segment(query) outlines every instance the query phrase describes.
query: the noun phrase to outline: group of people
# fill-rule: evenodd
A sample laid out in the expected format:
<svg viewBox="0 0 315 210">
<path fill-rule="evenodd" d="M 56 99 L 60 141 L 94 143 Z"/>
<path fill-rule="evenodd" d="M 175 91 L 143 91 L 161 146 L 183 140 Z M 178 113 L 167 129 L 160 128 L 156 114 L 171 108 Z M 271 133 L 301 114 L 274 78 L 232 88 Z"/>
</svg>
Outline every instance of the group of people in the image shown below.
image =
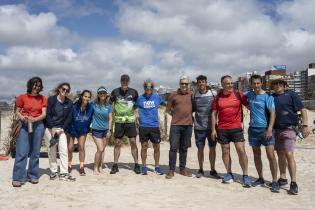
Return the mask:
<svg viewBox="0 0 315 210">
<path fill-rule="evenodd" d="M 286 170 L 288 166 L 291 179 L 289 194 L 298 194 L 298 186 L 296 182 L 296 166 L 294 155 L 296 132 L 298 121 L 298 112 L 301 112 L 302 124 L 302 133 L 305 137 L 309 136 L 307 113 L 299 97 L 295 92 L 288 90 L 288 86 L 285 80 L 279 79 L 272 81 L 271 86 L 273 93 L 267 93 L 262 88 L 262 77 L 258 75 L 252 75 L 251 80 L 252 90 L 246 93 L 236 90 L 231 76 L 226 75 L 221 78 L 222 89 L 218 93 L 207 86 L 207 77 L 203 75 L 197 76 L 197 90 L 193 92 L 189 87 L 190 81 L 187 76 L 181 76 L 179 80 L 179 88 L 169 96 L 167 103 L 154 91 L 154 82 L 150 79 L 145 80 L 143 84 L 144 93 L 139 96 L 136 90 L 129 87 L 130 77 L 125 74 L 120 77 L 120 87 L 114 89 L 110 95 L 104 86 L 98 88 L 96 100 L 91 102 L 92 92 L 84 89 L 75 103 L 68 98 L 71 89 L 70 84 L 65 82 L 58 85 L 54 91 L 54 95 L 47 98 L 39 93 L 43 90 L 42 80 L 38 77 L 31 78 L 27 83 L 27 93 L 21 95 L 16 99 L 17 115 L 23 124 L 17 139 L 16 148 L 16 156 L 13 171 L 13 187 L 19 187 L 27 181 L 37 185 L 39 178 L 39 157 L 41 144 L 44 134 L 50 139 L 48 154 L 51 173 L 49 179 L 76 181 L 71 175 L 72 167 L 72 156 L 75 138 L 79 146 L 80 175 L 85 175 L 84 163 L 85 159 L 85 143 L 87 135 L 90 131 L 97 148 L 94 161 L 94 175 L 101 173 L 106 144 L 113 133 L 115 139 L 114 152 L 114 163 L 109 174 L 115 174 L 119 172 L 118 163 L 121 147 L 121 141 L 124 136 L 128 137 L 134 162 L 134 173 L 148 175 L 148 169 L 146 164 L 148 141 L 152 142 L 154 151 L 155 173 L 159 175 L 164 174 L 159 164 L 161 136 L 159 126 L 158 106 L 166 105 L 166 110 L 172 117 L 169 136 L 170 147 L 169 154 L 169 169 L 164 177 L 171 180 L 175 174 L 177 154 L 179 152 L 179 173 L 184 176 L 193 176 L 186 167 L 187 150 L 191 145 L 191 138 L 194 128 L 195 142 L 198 149 L 197 153 L 199 168 L 196 177 L 201 177 L 205 175 L 203 168 L 204 158 L 204 148 L 208 139 L 210 168 L 210 176 L 221 179 L 215 168 L 217 142 L 221 145 L 222 157 L 226 172 L 222 178 L 222 183 L 231 183 L 235 180 L 231 168 L 230 142 L 234 143 L 243 174 L 242 183 L 244 187 L 265 185 L 262 167 L 261 146 L 265 146 L 272 177 L 270 188 L 272 192 L 279 192 L 281 186 L 287 185 Z M 250 111 L 250 120 L 248 132 L 248 141 L 253 150 L 255 166 L 258 174 L 258 179 L 252 182 L 248 175 L 248 160 L 245 148 L 245 140 L 243 132 L 243 105 Z M 139 119 L 139 137 L 141 144 L 141 153 L 142 167 L 138 162 L 138 150 L 136 142 L 137 131 L 136 123 Z M 60 170 L 58 173 L 57 156 L 57 146 L 59 151 L 60 161 Z M 29 155 L 28 169 L 25 178 L 26 166 Z M 278 158 L 277 162 L 274 150 L 276 150 Z M 281 172 L 278 180 L 278 167 Z"/>
</svg>

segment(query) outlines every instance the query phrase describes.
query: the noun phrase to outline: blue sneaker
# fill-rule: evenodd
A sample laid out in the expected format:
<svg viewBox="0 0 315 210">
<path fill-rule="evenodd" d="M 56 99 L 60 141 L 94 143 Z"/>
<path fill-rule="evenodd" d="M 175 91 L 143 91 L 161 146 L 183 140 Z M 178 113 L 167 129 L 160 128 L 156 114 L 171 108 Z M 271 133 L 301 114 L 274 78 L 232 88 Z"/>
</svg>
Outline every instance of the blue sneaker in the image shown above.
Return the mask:
<svg viewBox="0 0 315 210">
<path fill-rule="evenodd" d="M 265 184 L 265 182 L 263 178 L 258 178 L 256 181 L 252 182 L 252 186 L 254 187 L 259 186 L 264 186 Z"/>
<path fill-rule="evenodd" d="M 270 188 L 271 192 L 278 193 L 279 193 L 280 189 L 280 187 L 278 182 L 272 182 L 271 186 L 271 190 Z"/>
<path fill-rule="evenodd" d="M 242 178 L 243 183 L 243 187 L 248 188 L 252 187 L 251 186 L 250 177 L 249 179 L 248 175 L 243 175 L 243 180 Z"/>
<path fill-rule="evenodd" d="M 159 166 L 158 166 L 156 167 L 155 168 L 155 173 L 159 175 L 164 175 L 164 174 Z"/>
<path fill-rule="evenodd" d="M 148 169 L 146 166 L 142 166 L 141 169 L 142 176 L 143 175 L 147 175 Z"/>
<path fill-rule="evenodd" d="M 233 183 L 234 181 L 234 177 L 232 173 L 226 173 L 223 178 L 222 183 Z"/>
</svg>

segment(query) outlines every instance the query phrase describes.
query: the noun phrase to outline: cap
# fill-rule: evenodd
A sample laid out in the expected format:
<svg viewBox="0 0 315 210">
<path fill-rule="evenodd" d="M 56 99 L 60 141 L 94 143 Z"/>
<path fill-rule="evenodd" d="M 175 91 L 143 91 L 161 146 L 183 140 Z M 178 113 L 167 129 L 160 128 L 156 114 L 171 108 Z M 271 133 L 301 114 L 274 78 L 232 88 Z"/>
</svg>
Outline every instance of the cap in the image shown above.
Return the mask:
<svg viewBox="0 0 315 210">
<path fill-rule="evenodd" d="M 97 93 L 104 92 L 108 93 L 107 92 L 107 91 L 105 87 L 103 86 L 102 86 L 98 88 Z"/>
<path fill-rule="evenodd" d="M 129 75 L 125 74 L 121 75 L 121 77 L 120 81 L 125 81 L 129 82 L 130 80 L 130 79 Z"/>
</svg>

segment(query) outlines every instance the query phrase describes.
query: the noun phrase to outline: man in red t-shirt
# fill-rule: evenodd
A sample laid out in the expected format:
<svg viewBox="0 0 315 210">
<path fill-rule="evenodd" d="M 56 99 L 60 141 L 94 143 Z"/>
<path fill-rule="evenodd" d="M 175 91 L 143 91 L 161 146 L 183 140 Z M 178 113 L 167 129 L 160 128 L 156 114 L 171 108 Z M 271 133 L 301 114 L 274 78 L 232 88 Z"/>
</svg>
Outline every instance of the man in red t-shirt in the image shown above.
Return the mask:
<svg viewBox="0 0 315 210">
<path fill-rule="evenodd" d="M 217 139 L 217 141 L 221 144 L 222 152 L 222 157 L 225 167 L 227 171 L 223 178 L 223 183 L 231 183 L 235 180 L 231 170 L 230 142 L 234 143 L 239 159 L 240 164 L 243 171 L 243 187 L 250 187 L 251 185 L 250 180 L 248 176 L 248 161 L 244 143 L 245 139 L 244 138 L 242 126 L 242 105 L 248 106 L 248 104 L 245 95 L 241 92 L 234 90 L 232 77 L 228 75 L 221 77 L 221 84 L 223 88 L 218 95 L 214 100 L 212 106 L 212 131 L 211 135 L 213 139 Z M 218 124 L 217 121 L 217 116 L 218 118 Z"/>
</svg>

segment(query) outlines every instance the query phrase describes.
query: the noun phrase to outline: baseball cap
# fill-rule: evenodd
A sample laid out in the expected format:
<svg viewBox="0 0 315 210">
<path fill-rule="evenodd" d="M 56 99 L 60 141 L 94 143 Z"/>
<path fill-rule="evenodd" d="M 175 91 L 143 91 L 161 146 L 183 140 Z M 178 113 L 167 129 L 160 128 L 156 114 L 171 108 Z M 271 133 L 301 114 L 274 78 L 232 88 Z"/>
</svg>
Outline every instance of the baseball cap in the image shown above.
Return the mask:
<svg viewBox="0 0 315 210">
<path fill-rule="evenodd" d="M 107 89 L 103 86 L 102 86 L 98 88 L 97 93 L 104 92 L 105 92 L 107 93 Z"/>
</svg>

